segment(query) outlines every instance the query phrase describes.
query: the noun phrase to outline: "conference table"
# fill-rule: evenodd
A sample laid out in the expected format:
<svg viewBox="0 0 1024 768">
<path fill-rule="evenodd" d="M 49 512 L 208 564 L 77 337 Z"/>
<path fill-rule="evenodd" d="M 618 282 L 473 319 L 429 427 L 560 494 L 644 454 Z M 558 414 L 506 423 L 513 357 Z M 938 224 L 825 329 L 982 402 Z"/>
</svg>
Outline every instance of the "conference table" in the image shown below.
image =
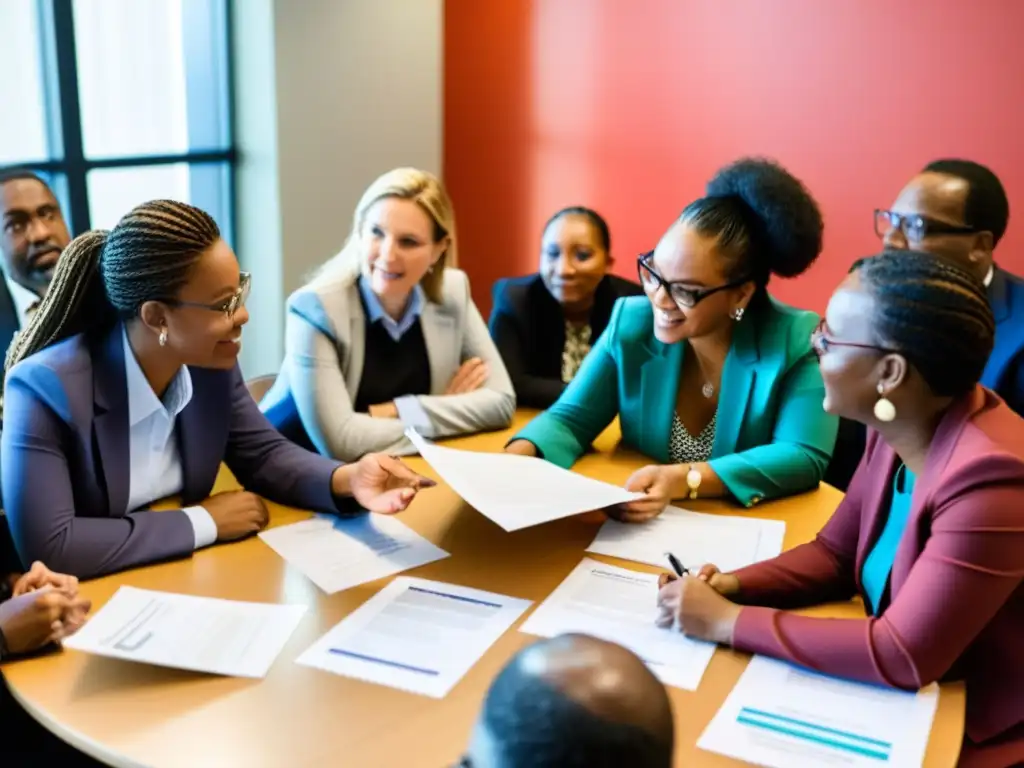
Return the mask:
<svg viewBox="0 0 1024 768">
<path fill-rule="evenodd" d="M 438 768 L 456 763 L 461 754 L 490 682 L 514 653 L 536 639 L 513 628 L 501 637 L 445 698 L 436 700 L 294 664 L 295 658 L 330 628 L 382 588 L 387 578 L 328 596 L 256 537 L 203 550 L 188 559 L 141 568 L 84 583 L 81 588 L 98 610 L 121 585 L 227 599 L 308 605 L 305 617 L 264 680 L 214 676 L 115 660 L 68 650 L 7 664 L 2 668 L 11 691 L 31 715 L 59 737 L 106 764 L 119 767 L 194 768 L 294 768 L 330 766 Z M 604 518 L 593 512 L 509 533 L 466 505 L 443 483 L 419 495 L 400 519 L 452 556 L 405 573 L 542 602 L 578 564 Z M 741 766 L 738 761 L 698 749 L 695 743 L 741 674 L 749 656 L 719 648 L 695 693 L 669 687 L 676 725 L 676 766 Z M 816 491 L 747 509 L 720 501 L 687 502 L 686 508 L 784 520 L 786 549 L 812 539 L 842 498 L 837 490 L 825 485 Z M 927 767 L 955 766 L 963 733 L 964 690 L 961 684 L 943 685 L 925 762 Z M 612 424 L 575 468 L 586 475 L 619 484 L 648 460 L 618 447 L 618 427 Z M 446 446 L 496 452 L 532 414 L 521 410 L 509 430 L 446 441 Z M 307 512 L 271 505 L 271 527 L 307 519 Z M 826 616 L 863 616 L 860 605 L 853 603 L 814 608 L 807 613 Z M 407 462 L 426 476 L 437 477 L 422 459 L 412 456 Z M 657 570 L 637 563 L 587 555 L 635 570 Z M 216 490 L 238 487 L 225 469 Z"/>
</svg>

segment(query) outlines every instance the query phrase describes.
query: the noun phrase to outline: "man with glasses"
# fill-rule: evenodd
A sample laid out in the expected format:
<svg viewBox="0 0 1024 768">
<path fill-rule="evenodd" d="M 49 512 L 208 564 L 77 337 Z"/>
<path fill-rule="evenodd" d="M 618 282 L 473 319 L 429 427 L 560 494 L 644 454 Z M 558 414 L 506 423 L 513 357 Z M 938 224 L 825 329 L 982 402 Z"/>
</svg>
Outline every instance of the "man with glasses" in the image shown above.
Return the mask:
<svg viewBox="0 0 1024 768">
<path fill-rule="evenodd" d="M 585 635 L 570 634 L 534 643 L 518 653 L 499 674 L 490 687 L 466 754 L 457 765 L 461 768 L 647 768 L 668 768 L 672 763 L 674 728 L 672 708 L 665 688 L 637 656 L 620 646 Z"/>
<path fill-rule="evenodd" d="M 70 233 L 54 193 L 43 179 L 31 171 L 16 169 L 0 169 L 0 251 L 4 281 L 0 286 L 0 349 L 6 351 L 15 334 L 23 328 L 48 288 L 59 256 L 70 241 Z"/>
<path fill-rule="evenodd" d="M 933 254 L 975 274 L 985 285 L 996 322 L 995 345 L 981 381 L 983 385 L 997 392 L 1015 412 L 1024 414 L 1024 280 L 1000 268 L 994 261 L 993 252 L 1006 230 L 1009 216 L 1008 200 L 1001 182 L 989 168 L 967 160 L 945 159 L 932 162 L 905 186 L 890 209 L 875 211 L 875 229 L 887 249 L 912 249 Z"/>
</svg>

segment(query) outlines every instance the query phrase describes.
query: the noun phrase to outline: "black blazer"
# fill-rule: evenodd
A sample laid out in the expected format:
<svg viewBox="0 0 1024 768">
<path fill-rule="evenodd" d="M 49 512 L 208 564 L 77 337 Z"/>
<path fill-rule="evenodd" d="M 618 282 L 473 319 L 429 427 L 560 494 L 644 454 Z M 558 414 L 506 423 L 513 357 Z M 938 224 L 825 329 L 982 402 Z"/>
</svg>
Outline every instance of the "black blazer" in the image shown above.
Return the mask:
<svg viewBox="0 0 1024 768">
<path fill-rule="evenodd" d="M 561 307 L 546 289 L 539 273 L 527 276 L 497 280 L 493 289 L 493 307 L 489 322 L 489 329 L 508 371 L 520 405 L 546 409 L 558 399 L 565 387 L 561 380 L 562 354 L 565 341 L 565 321 Z M 608 322 L 614 304 L 619 298 L 643 294 L 640 284 L 612 275 L 606 275 L 598 285 L 590 320 L 592 332 L 591 345 L 595 344 Z"/>
</svg>

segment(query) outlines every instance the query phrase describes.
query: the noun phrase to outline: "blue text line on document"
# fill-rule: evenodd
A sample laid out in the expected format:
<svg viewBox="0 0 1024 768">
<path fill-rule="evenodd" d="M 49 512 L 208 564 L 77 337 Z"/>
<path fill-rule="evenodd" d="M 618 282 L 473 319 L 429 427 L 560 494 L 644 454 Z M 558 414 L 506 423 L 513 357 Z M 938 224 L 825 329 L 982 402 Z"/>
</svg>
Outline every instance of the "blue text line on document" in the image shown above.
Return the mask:
<svg viewBox="0 0 1024 768">
<path fill-rule="evenodd" d="M 814 723 L 783 716 L 761 710 L 744 707 L 737 718 L 738 722 L 745 725 L 771 731 L 882 761 L 888 761 L 892 747 L 891 743 L 885 741 L 819 725 Z"/>
</svg>

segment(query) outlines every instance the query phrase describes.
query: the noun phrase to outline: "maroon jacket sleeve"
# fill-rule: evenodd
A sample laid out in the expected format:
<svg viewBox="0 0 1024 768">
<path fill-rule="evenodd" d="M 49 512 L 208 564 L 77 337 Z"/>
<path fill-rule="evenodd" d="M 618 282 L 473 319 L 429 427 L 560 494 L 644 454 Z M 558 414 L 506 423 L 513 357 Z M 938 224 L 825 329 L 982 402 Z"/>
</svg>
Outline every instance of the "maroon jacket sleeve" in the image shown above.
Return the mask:
<svg viewBox="0 0 1024 768">
<path fill-rule="evenodd" d="M 795 608 L 852 598 L 856 590 L 855 567 L 865 483 L 869 473 L 867 466 L 872 447 L 870 443 L 864 457 L 851 482 L 847 493 L 833 515 L 814 541 L 793 548 L 772 559 L 751 565 L 735 572 L 740 584 L 740 594 L 735 601 L 750 606 L 772 606 L 778 608 Z"/>
<path fill-rule="evenodd" d="M 935 493 L 931 535 L 905 581 L 882 616 L 855 620 L 815 619 L 762 607 L 744 607 L 735 628 L 733 642 L 736 648 L 790 661 L 827 674 L 914 690 L 942 678 L 1024 580 L 1024 530 L 1019 509 L 1024 487 L 1019 458 L 991 453 L 952 473 Z M 815 572 L 828 576 L 827 559 L 822 555 L 800 557 L 800 576 L 809 580 Z M 828 524 L 835 531 L 856 525 L 851 509 L 847 508 L 848 520 Z"/>
</svg>

